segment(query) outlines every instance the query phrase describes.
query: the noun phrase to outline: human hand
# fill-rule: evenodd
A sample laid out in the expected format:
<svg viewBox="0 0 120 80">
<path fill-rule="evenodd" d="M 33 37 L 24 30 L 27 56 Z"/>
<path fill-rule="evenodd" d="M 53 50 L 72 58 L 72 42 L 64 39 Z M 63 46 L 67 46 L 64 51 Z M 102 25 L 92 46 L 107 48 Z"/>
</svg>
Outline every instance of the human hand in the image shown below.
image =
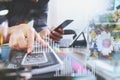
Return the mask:
<svg viewBox="0 0 120 80">
<path fill-rule="evenodd" d="M 33 49 L 35 39 L 38 43 L 39 43 L 43 45 L 43 46 L 47 46 L 48 44 L 43 41 L 45 40 L 42 40 L 38 33 L 34 30 L 35 29 L 27 24 L 21 24 L 19 25 L 14 26 L 9 29 L 9 35 L 8 33 L 9 39 L 9 46 L 14 49 L 21 50 L 27 50 L 27 53 L 31 53 Z"/>
<path fill-rule="evenodd" d="M 50 38 L 54 41 L 56 42 L 60 41 L 63 37 L 64 30 L 61 28 L 58 29 L 58 32 L 54 31 L 55 27 L 53 27 L 50 34 Z"/>
</svg>

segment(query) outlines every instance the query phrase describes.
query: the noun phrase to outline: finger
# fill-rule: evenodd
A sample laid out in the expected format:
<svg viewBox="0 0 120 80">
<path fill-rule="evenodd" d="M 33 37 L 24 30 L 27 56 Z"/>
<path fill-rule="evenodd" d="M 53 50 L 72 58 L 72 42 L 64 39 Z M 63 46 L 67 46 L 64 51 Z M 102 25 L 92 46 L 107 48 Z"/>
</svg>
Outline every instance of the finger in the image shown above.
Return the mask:
<svg viewBox="0 0 120 80">
<path fill-rule="evenodd" d="M 51 32 L 47 29 L 43 30 L 41 30 L 40 33 L 41 38 L 43 38 L 47 37 L 50 33 Z"/>
<path fill-rule="evenodd" d="M 54 41 L 59 41 L 59 39 L 51 35 L 50 38 Z"/>
<path fill-rule="evenodd" d="M 58 29 L 59 34 L 63 35 L 64 34 L 64 30 L 61 28 Z"/>
<path fill-rule="evenodd" d="M 58 33 L 54 31 L 52 31 L 50 35 L 50 39 L 51 37 L 53 41 L 59 41 L 63 36 L 63 35 Z"/>
<path fill-rule="evenodd" d="M 22 50 L 26 50 L 27 48 L 27 41 L 24 35 L 25 34 L 21 34 L 19 38 L 18 39 L 18 44 L 20 49 Z"/>
<path fill-rule="evenodd" d="M 50 30 L 51 31 L 52 31 L 57 27 L 53 26 L 52 26 Z"/>
<path fill-rule="evenodd" d="M 44 46 L 48 46 L 48 42 L 47 44 L 40 36 L 37 32 L 35 32 L 35 36 L 36 40 L 38 43 L 43 45 Z"/>
<path fill-rule="evenodd" d="M 15 45 L 16 47 L 17 45 L 17 41 L 14 35 L 11 35 L 9 41 L 9 46 L 14 49 L 16 49 Z"/>
<path fill-rule="evenodd" d="M 27 31 L 27 46 L 28 44 L 27 49 L 27 53 L 31 53 L 33 49 L 34 43 L 34 38 L 35 38 L 34 34 L 34 30 L 35 29 L 31 28 Z"/>
<path fill-rule="evenodd" d="M 19 50 L 21 50 L 18 45 L 14 45 L 13 47 L 12 45 L 12 49 Z"/>
<path fill-rule="evenodd" d="M 57 38 L 62 38 L 62 36 L 63 34 L 53 31 L 50 33 Z"/>
<path fill-rule="evenodd" d="M 18 34 L 17 37 L 15 33 L 10 36 L 9 45 L 12 49 L 21 50 L 19 46 L 19 40 L 22 38 L 18 39 L 20 36 Z"/>
</svg>

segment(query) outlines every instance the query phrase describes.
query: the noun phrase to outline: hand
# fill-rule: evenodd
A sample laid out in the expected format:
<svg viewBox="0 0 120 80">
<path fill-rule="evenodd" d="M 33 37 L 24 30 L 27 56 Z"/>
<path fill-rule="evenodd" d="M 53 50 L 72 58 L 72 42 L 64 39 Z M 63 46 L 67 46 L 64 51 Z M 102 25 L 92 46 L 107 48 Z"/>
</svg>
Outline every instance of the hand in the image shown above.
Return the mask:
<svg viewBox="0 0 120 80">
<path fill-rule="evenodd" d="M 54 42 L 58 42 L 61 38 L 62 40 L 63 34 L 63 29 L 59 29 L 59 32 L 54 31 L 55 27 L 52 27 L 51 29 L 51 33 L 50 30 L 47 29 L 43 30 L 40 31 L 40 36 L 43 38 L 50 37 Z"/>
<path fill-rule="evenodd" d="M 33 49 L 34 41 L 34 40 L 39 41 L 37 42 L 45 46 L 48 44 L 43 41 L 45 40 L 42 40 L 38 33 L 35 31 L 33 27 L 29 26 L 27 25 L 29 24 L 19 24 L 21 25 L 14 26 L 9 29 L 9 35 L 8 33 L 9 37 L 9 46 L 13 48 L 13 49 L 22 50 L 27 50 L 27 53 L 31 53 Z"/>
<path fill-rule="evenodd" d="M 51 31 L 50 36 L 51 39 L 56 42 L 60 41 L 63 37 L 63 34 L 64 32 L 62 28 L 60 28 L 59 27 L 58 32 L 54 31 L 54 29 Z"/>
</svg>

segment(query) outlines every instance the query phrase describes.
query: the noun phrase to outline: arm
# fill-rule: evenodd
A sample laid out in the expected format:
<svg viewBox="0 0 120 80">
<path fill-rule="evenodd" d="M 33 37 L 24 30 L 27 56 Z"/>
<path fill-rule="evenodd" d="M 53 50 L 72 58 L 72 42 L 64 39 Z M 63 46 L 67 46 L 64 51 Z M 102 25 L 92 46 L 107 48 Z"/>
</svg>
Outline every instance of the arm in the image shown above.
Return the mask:
<svg viewBox="0 0 120 80">
<path fill-rule="evenodd" d="M 33 9 L 35 10 L 31 12 L 32 17 L 33 15 L 34 21 L 34 27 L 37 32 L 40 32 L 42 30 L 48 29 L 47 23 L 48 9 L 48 1 L 50 0 L 40 0 L 36 3 L 38 4 L 34 6 L 37 7 Z"/>
<path fill-rule="evenodd" d="M 62 37 L 63 33 L 63 29 L 59 29 L 59 32 L 52 31 L 54 30 L 52 28 L 51 31 L 48 29 L 47 22 L 47 18 L 48 6 L 48 2 L 46 2 L 44 1 L 49 1 L 47 0 L 43 1 L 44 3 L 42 5 L 41 7 L 39 4 L 38 8 L 39 7 L 38 11 L 36 11 L 37 13 L 37 17 L 34 18 L 35 21 L 34 26 L 35 30 L 40 33 L 41 37 L 47 36 L 48 35 L 52 40 L 56 42 L 60 40 Z M 40 8 L 41 8 L 41 9 L 40 10 Z M 54 26 L 54 28 L 55 28 L 55 27 Z"/>
</svg>

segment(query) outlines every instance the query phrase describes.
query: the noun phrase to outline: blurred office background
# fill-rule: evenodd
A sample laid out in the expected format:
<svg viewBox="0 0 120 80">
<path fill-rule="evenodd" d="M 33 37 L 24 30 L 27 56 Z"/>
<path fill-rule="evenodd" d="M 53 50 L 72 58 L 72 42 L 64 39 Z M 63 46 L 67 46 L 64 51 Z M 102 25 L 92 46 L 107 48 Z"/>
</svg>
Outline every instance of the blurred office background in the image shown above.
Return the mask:
<svg viewBox="0 0 120 80">
<path fill-rule="evenodd" d="M 49 27 L 54 26 L 56 26 L 63 22 L 64 20 L 68 19 L 72 19 L 75 21 L 65 28 L 65 29 L 70 28 L 68 29 L 72 29 L 76 31 L 76 33 L 80 33 L 82 30 L 86 29 L 87 26 L 88 28 L 89 22 L 94 15 L 95 17 L 95 15 L 103 12 L 107 10 L 115 10 L 116 5 L 119 5 L 120 1 L 120 0 L 50 0 L 49 5 L 49 12 L 48 23 Z"/>
</svg>

